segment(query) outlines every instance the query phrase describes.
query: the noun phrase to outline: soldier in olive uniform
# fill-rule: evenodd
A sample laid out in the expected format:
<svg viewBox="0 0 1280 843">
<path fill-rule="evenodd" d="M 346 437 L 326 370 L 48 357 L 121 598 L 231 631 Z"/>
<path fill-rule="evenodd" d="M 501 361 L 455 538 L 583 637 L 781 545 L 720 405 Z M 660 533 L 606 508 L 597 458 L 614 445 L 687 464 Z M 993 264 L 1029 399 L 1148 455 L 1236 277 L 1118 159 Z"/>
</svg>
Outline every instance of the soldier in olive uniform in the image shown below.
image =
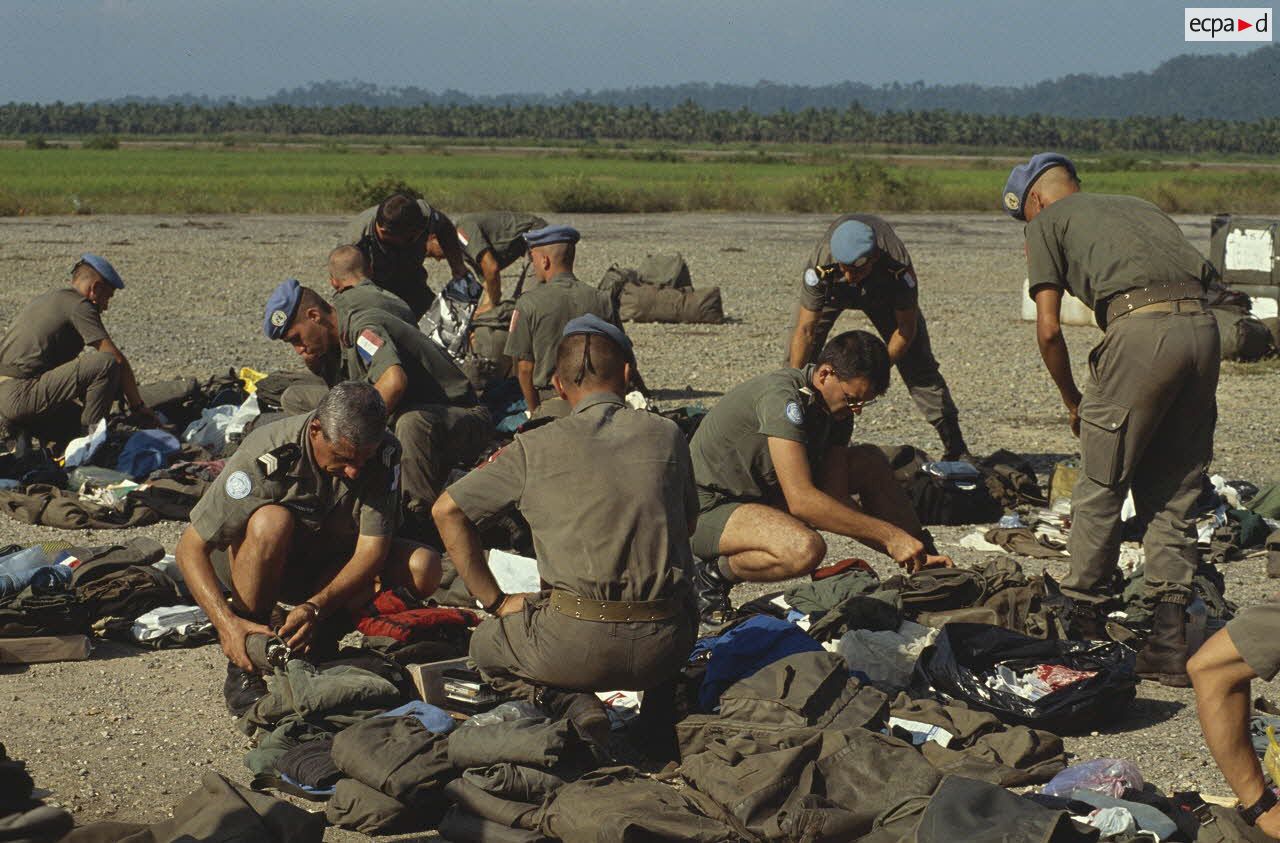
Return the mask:
<svg viewBox="0 0 1280 843">
<path fill-rule="evenodd" d="M 1146 597 L 1154 606 L 1154 629 L 1137 660 L 1138 674 L 1167 684 L 1186 685 L 1185 611 L 1198 558 L 1193 510 L 1212 451 L 1219 366 L 1218 326 L 1202 300 L 1214 270 L 1169 217 L 1149 202 L 1134 197 L 1080 193 L 1074 164 L 1057 153 L 1040 153 L 1012 170 L 1003 195 L 1004 209 L 1027 224 L 1025 231 L 1030 293 L 1037 307 L 1037 337 L 1042 357 L 1068 411 L 1072 432 L 1080 437 L 1082 469 L 1072 496 L 1071 571 L 1062 588 L 1078 605 L 1077 633 L 1090 638 L 1102 637 L 1101 605 L 1114 596 L 1110 591 L 1119 555 L 1122 505 L 1130 491 L 1147 529 L 1144 539 Z M 1076 386 L 1060 324 L 1062 294 L 1074 294 L 1092 309 L 1106 336 L 1089 355 L 1090 387 L 1084 396 Z"/>
<path fill-rule="evenodd" d="M 369 272 L 368 263 L 363 253 L 354 246 L 347 245 L 338 247 L 331 251 L 328 261 L 328 269 L 330 284 L 334 291 L 333 304 L 340 314 L 350 311 L 369 309 L 383 309 L 400 320 L 411 323 L 415 322 L 413 313 L 404 300 L 376 285 L 368 278 Z"/>
<path fill-rule="evenodd" d="M 569 322 L 558 351 L 554 384 L 573 408 L 572 415 L 520 435 L 488 463 L 452 484 L 432 509 L 447 551 L 469 589 L 495 619 L 484 622 L 473 634 L 470 656 L 490 681 L 512 680 L 579 691 L 653 688 L 673 678 L 687 658 L 696 633 L 688 539 L 698 512 L 688 448 L 676 425 L 656 415 L 627 408 L 622 400 L 633 358 L 629 341 L 621 331 L 596 316 L 585 316 Z M 551 592 L 509 595 L 502 593 L 483 559 L 476 524 L 515 505 L 531 525 L 540 576 Z"/>
<path fill-rule="evenodd" d="M 108 415 L 113 403 L 122 393 L 131 410 L 154 421 L 155 417 L 142 400 L 130 362 L 112 340 L 101 320 L 116 290 L 124 289 L 124 283 L 110 262 L 97 255 L 86 252 L 72 268 L 70 285 L 46 292 L 28 303 L 19 313 L 0 343 L 0 416 L 15 426 L 31 429 L 46 438 L 66 441 L 79 435 Z M 81 354 L 86 345 L 95 350 Z"/>
<path fill-rule="evenodd" d="M 1206 743 L 1226 780 L 1239 799 L 1239 810 L 1244 820 L 1274 838 L 1280 838 L 1280 805 L 1273 790 L 1268 786 L 1252 742 L 1250 723 L 1254 698 L 1251 692 L 1252 679 L 1261 678 L 1269 683 L 1280 671 L 1280 601 L 1273 600 L 1248 608 L 1205 642 L 1187 664 L 1187 671 L 1194 685 L 1198 713 Z"/>
<path fill-rule="evenodd" d="M 690 443 L 701 514 L 692 539 L 702 616 L 708 623 L 718 623 L 729 608 L 728 593 L 734 583 L 745 581 L 773 582 L 810 573 L 825 559 L 826 545 L 818 529 L 847 536 L 885 553 L 913 572 L 927 566 L 951 564 L 937 554 L 882 451 L 871 445 L 850 446 L 854 418 L 888 388 L 889 360 L 885 343 L 866 331 L 850 331 L 831 340 L 814 363 L 799 369 L 784 369 L 756 377 L 730 390 L 702 421 Z"/>
<path fill-rule="evenodd" d="M 608 295 L 579 281 L 573 274 L 576 246 L 581 235 L 571 226 L 557 225 L 531 231 L 523 235 L 529 248 L 531 263 L 539 283 L 523 293 L 516 303 L 505 352 L 515 362 L 517 378 L 527 404 L 528 414 L 566 416 L 569 408 L 557 398 L 552 379 L 556 363 L 556 351 L 566 324 L 578 316 L 593 314 L 615 324 L 617 320 L 612 301 Z"/>
<path fill-rule="evenodd" d="M 291 279 L 275 288 L 265 307 L 263 330 L 266 337 L 290 342 L 311 370 L 336 370 L 338 378 L 370 382 L 384 398 L 394 430 L 403 447 L 402 472 L 407 511 L 415 521 L 429 523 L 429 507 L 445 483 L 453 465 L 471 465 L 493 436 L 492 422 L 467 379 L 447 353 L 414 326 L 379 308 L 336 310 L 312 290 Z M 301 387 L 289 387 L 282 403 L 299 404 L 295 392 Z M 337 357 L 337 365 L 317 366 L 316 361 Z"/>
<path fill-rule="evenodd" d="M 485 292 L 475 311 L 475 316 L 488 311 L 502 301 L 501 272 L 526 256 L 528 248 L 523 235 L 530 231 L 546 227 L 546 220 L 531 214 L 508 211 L 488 211 L 461 215 L 456 222 L 457 237 L 468 265 L 483 282 Z M 446 258 L 445 252 L 438 236 L 431 234 L 427 242 L 427 256 L 440 261 Z M 520 294 L 518 287 L 512 294 L 513 299 Z"/>
<path fill-rule="evenodd" d="M 464 255 L 453 224 L 446 215 L 423 200 L 395 193 L 379 205 L 365 210 L 355 220 L 346 242 L 356 246 L 365 256 L 370 268 L 369 277 L 376 284 L 403 299 L 414 314 L 413 322 L 418 321 L 434 301 L 435 295 L 427 285 L 427 271 L 423 264 L 427 251 L 428 237 L 436 236 L 442 254 L 449 264 L 454 277 L 465 276 L 468 271 Z"/>
<path fill-rule="evenodd" d="M 399 445 L 386 428 L 386 408 L 379 394 L 367 384 L 345 382 L 331 390 L 312 414 L 281 419 L 250 432 L 192 511 L 190 524 L 178 542 L 175 557 L 188 587 L 217 630 L 229 662 L 229 679 L 255 669 L 244 650 L 247 635 L 270 632 L 266 625 L 279 600 L 295 603 L 278 632 L 292 648 L 306 648 L 322 618 L 363 607 L 372 596 L 375 577 L 385 585 L 409 586 L 419 595 L 430 595 L 437 587 L 442 569 L 438 553 L 422 545 L 395 538 L 399 507 Z M 219 576 L 213 559 L 217 550 L 225 550 L 226 569 Z M 231 589 L 231 605 L 223 599 L 223 584 Z"/>
<path fill-rule="evenodd" d="M 788 337 L 787 365 L 798 369 L 812 362 L 842 311 L 863 310 L 887 345 L 891 364 L 896 366 L 918 409 L 936 430 L 942 443 L 944 461 L 968 458 L 968 450 L 958 423 L 958 412 L 931 348 L 924 316 L 920 309 L 917 276 L 906 248 L 886 220 L 870 214 L 847 214 L 834 221 L 818 244 L 800 283 L 800 298 Z"/>
</svg>

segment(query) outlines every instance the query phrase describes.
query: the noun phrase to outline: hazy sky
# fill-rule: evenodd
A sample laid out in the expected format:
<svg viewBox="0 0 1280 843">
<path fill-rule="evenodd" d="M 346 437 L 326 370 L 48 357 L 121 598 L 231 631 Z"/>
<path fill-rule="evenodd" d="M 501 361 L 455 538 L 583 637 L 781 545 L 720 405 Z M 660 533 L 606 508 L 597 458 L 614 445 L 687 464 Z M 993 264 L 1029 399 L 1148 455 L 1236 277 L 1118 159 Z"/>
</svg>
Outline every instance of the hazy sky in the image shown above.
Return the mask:
<svg viewBox="0 0 1280 843">
<path fill-rule="evenodd" d="M 415 85 L 434 90 L 453 88 L 470 93 L 549 92 L 699 81 L 753 83 L 759 80 L 818 85 L 837 81 L 1020 84 L 1073 73 L 1113 74 L 1148 69 L 1181 52 L 1227 52 L 1228 45 L 1183 43 L 1183 4 L 1137 0 L 1129 2 L 1039 2 L 1035 0 L 968 0 L 964 2 L 860 2 L 856 0 L 631 0 L 625 3 L 606 0 L 199 0 L 0 0 L 0 101 L 86 101 L 130 95 L 159 96 L 189 92 L 214 96 L 261 96 L 314 81 L 359 79 L 387 86 Z"/>
</svg>

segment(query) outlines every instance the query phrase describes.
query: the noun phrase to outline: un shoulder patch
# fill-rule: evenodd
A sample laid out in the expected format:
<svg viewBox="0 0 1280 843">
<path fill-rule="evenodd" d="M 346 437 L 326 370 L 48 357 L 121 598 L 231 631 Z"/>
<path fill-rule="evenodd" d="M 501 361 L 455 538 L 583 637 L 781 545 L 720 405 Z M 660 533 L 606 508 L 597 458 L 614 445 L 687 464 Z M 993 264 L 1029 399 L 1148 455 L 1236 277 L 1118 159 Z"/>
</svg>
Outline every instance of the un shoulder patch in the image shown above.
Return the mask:
<svg viewBox="0 0 1280 843">
<path fill-rule="evenodd" d="M 916 287 L 917 283 L 912 273 L 906 272 L 901 276 L 907 287 L 913 289 Z"/>
<path fill-rule="evenodd" d="M 804 418 L 802 409 L 800 405 L 797 401 L 789 401 L 785 408 L 785 414 L 788 420 L 797 425 L 802 424 Z"/>
<path fill-rule="evenodd" d="M 247 497 L 250 493 L 252 489 L 252 482 L 246 472 L 239 470 L 229 475 L 225 484 L 225 489 L 227 496 L 233 500 L 241 500 Z"/>
<path fill-rule="evenodd" d="M 820 282 L 820 278 L 815 268 L 810 268 L 805 271 L 803 279 L 806 286 L 810 287 L 814 287 L 818 286 Z"/>
</svg>

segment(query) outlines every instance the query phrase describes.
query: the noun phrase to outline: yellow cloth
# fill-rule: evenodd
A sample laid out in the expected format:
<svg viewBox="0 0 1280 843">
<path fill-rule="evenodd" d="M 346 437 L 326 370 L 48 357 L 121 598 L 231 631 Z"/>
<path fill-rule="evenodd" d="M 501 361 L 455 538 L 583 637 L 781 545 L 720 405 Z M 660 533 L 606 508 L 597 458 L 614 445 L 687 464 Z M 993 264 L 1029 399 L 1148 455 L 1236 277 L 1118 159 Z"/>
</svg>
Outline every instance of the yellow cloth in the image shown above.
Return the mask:
<svg viewBox="0 0 1280 843">
<path fill-rule="evenodd" d="M 246 392 L 251 395 L 256 392 L 256 383 L 263 378 L 266 377 L 266 373 L 260 372 L 247 367 L 242 367 L 238 373 L 238 377 L 243 383 Z"/>
</svg>

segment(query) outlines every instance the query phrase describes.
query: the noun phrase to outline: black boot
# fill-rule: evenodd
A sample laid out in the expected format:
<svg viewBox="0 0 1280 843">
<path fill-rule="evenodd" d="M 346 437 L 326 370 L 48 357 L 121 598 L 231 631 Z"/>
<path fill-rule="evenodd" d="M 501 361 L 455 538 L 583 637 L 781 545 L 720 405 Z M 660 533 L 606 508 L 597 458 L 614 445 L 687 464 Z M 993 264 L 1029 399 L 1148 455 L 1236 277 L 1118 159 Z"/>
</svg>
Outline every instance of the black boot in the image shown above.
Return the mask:
<svg viewBox="0 0 1280 843">
<path fill-rule="evenodd" d="M 223 690 L 225 703 L 229 712 L 236 717 L 241 717 L 260 699 L 267 694 L 268 690 L 264 679 L 259 675 L 247 672 L 233 663 L 228 662 L 226 677 Z"/>
<path fill-rule="evenodd" d="M 1165 596 L 1156 606 L 1153 615 L 1153 628 L 1143 648 L 1137 656 L 1135 668 L 1140 678 L 1153 680 L 1165 685 L 1175 687 L 1188 687 L 1191 683 L 1186 671 L 1187 654 L 1186 631 L 1186 598 L 1179 595 Z"/>
<path fill-rule="evenodd" d="M 729 597 L 733 584 L 719 571 L 718 559 L 703 560 L 695 558 L 694 567 L 694 584 L 697 596 L 700 624 L 699 637 L 708 634 L 714 634 L 715 629 L 727 622 L 730 618 L 732 607 Z"/>
<path fill-rule="evenodd" d="M 933 423 L 943 446 L 943 461 L 955 461 L 964 460 L 974 462 L 969 452 L 963 436 L 956 416 L 947 416 Z"/>
</svg>

